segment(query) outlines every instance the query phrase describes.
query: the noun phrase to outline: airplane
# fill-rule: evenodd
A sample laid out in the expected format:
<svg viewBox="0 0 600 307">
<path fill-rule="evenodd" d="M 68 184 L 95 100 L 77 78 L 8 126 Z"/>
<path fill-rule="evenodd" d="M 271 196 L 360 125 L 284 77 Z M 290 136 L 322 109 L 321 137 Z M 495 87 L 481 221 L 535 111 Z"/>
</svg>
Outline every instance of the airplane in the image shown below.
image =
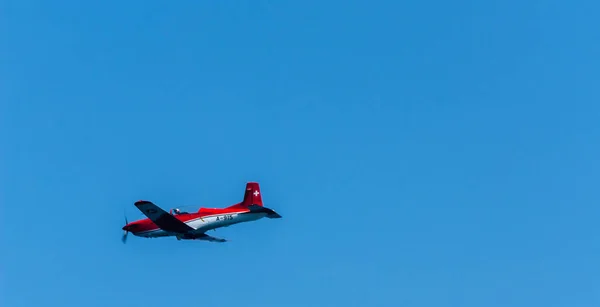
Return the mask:
<svg viewBox="0 0 600 307">
<path fill-rule="evenodd" d="M 122 240 L 125 244 L 129 232 L 136 236 L 147 238 L 170 237 L 174 236 L 178 240 L 203 240 L 213 242 L 226 242 L 226 239 L 218 238 L 206 234 L 207 231 L 240 223 L 258 220 L 265 217 L 270 218 L 279 218 L 283 217 L 273 210 L 263 206 L 262 197 L 259 184 L 255 182 L 246 182 L 246 188 L 242 202 L 237 203 L 225 208 L 201 208 L 196 212 L 183 212 L 177 208 L 171 209 L 168 213 L 148 200 L 138 200 L 134 204 L 147 218 L 135 221 L 129 223 L 126 218 Z"/>
</svg>

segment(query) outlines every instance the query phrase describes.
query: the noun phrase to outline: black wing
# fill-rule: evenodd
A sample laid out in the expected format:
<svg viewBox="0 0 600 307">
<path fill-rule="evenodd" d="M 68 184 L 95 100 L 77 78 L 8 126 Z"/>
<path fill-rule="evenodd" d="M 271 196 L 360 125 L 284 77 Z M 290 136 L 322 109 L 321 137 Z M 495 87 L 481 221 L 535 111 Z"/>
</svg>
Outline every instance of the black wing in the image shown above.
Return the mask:
<svg viewBox="0 0 600 307">
<path fill-rule="evenodd" d="M 138 201 L 133 204 L 145 215 L 157 225 L 157 226 L 166 231 L 178 233 L 187 233 L 195 229 L 181 221 L 176 218 L 172 215 L 166 212 L 151 202 L 142 200 Z"/>
</svg>

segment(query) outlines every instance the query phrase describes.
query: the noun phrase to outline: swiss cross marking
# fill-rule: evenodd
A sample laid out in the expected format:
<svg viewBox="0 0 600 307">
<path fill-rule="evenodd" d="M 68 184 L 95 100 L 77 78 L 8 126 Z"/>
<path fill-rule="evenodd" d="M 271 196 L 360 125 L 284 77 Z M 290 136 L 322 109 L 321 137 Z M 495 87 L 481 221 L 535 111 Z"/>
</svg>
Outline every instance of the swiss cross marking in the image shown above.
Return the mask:
<svg viewBox="0 0 600 307">
<path fill-rule="evenodd" d="M 259 191 L 256 191 L 253 193 L 255 197 L 259 195 L 260 194 Z"/>
</svg>

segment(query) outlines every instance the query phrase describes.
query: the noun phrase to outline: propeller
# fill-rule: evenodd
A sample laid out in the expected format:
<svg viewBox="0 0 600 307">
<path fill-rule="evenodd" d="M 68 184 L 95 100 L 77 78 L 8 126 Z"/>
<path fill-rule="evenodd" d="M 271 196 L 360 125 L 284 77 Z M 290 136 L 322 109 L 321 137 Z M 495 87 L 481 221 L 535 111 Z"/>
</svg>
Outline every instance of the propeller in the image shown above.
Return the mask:
<svg viewBox="0 0 600 307">
<path fill-rule="evenodd" d="M 127 238 L 129 230 L 128 232 L 128 230 L 124 230 L 124 232 L 122 237 L 122 241 L 125 245 Z M 128 221 L 125 215 L 125 225 L 129 224 L 128 223 Z"/>
</svg>

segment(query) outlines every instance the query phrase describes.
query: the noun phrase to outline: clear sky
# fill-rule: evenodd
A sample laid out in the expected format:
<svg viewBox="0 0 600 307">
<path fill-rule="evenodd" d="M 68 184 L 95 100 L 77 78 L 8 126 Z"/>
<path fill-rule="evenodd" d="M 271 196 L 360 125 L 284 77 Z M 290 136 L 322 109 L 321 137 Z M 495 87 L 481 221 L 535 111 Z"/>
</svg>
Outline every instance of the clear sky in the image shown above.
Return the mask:
<svg viewBox="0 0 600 307">
<path fill-rule="evenodd" d="M 600 43 L 597 1 L 145 1 L 49 1 L 15 0 L 0 3 L 0 172 L 2 231 L 0 305 L 8 307 L 51 306 L 148 306 L 390 306 L 459 307 L 534 306 L 588 307 L 600 305 L 599 187 L 600 181 Z M 143 217 L 132 204 L 139 199 L 151 200 L 161 207 L 225 207 L 241 200 L 246 181 L 260 181 L 265 205 L 280 212 L 284 219 L 243 224 L 209 233 L 232 241 L 225 244 L 130 237 L 126 245 L 120 241 L 125 215 L 131 220 Z"/>
</svg>

